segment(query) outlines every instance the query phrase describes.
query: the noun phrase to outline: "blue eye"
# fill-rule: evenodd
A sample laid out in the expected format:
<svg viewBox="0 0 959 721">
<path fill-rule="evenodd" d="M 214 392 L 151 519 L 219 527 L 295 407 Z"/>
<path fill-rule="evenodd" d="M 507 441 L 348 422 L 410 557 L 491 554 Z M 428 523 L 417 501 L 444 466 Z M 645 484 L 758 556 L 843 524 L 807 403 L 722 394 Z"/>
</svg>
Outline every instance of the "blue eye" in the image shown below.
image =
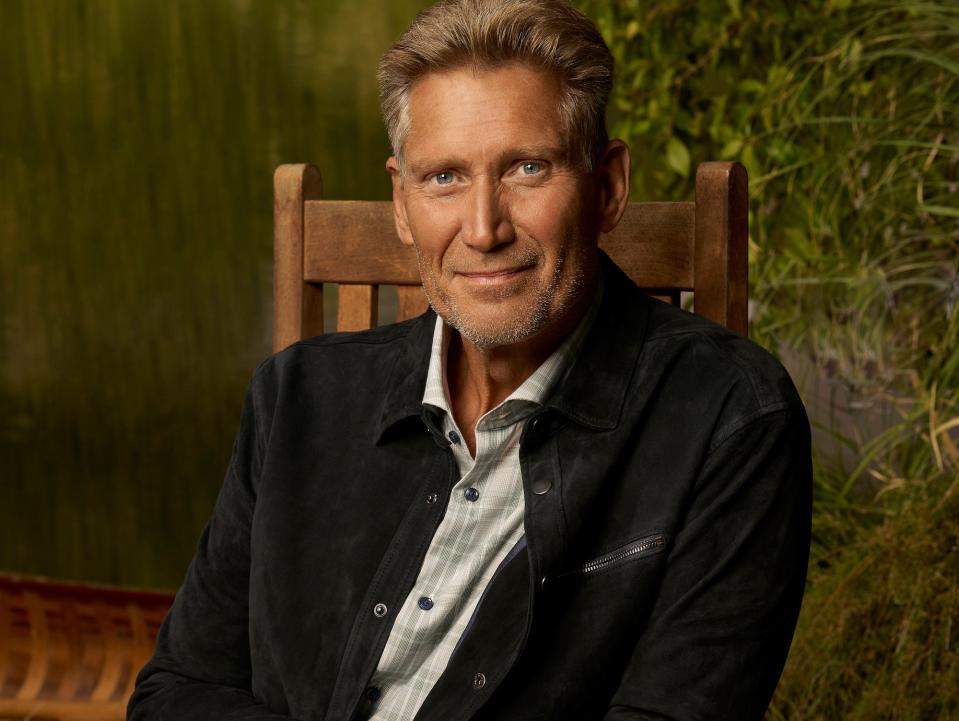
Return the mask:
<svg viewBox="0 0 959 721">
<path fill-rule="evenodd" d="M 448 185 L 452 183 L 454 179 L 454 174 L 448 171 L 444 171 L 434 175 L 433 179 L 437 184 L 442 185 Z"/>
<path fill-rule="evenodd" d="M 523 174 L 528 175 L 533 175 L 538 173 L 542 170 L 542 166 L 539 162 L 524 162 L 521 167 Z"/>
</svg>

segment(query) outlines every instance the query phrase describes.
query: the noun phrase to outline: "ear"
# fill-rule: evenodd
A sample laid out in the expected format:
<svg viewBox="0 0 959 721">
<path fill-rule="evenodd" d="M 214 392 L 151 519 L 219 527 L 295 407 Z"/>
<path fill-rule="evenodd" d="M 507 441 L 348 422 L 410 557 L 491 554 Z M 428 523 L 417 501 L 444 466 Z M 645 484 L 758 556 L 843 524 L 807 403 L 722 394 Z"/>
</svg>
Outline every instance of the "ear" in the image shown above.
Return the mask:
<svg viewBox="0 0 959 721">
<path fill-rule="evenodd" d="M 396 156 L 390 156 L 386 163 L 386 170 L 390 173 L 392 186 L 392 196 L 394 221 L 399 238 L 402 243 L 409 246 L 413 245 L 405 204 L 402 174 Z"/>
<path fill-rule="evenodd" d="M 614 229 L 619 222 L 627 206 L 629 196 L 631 161 L 628 147 L 624 141 L 615 138 L 609 142 L 595 171 L 598 185 L 598 197 L 599 227 L 602 232 L 607 233 Z"/>
</svg>

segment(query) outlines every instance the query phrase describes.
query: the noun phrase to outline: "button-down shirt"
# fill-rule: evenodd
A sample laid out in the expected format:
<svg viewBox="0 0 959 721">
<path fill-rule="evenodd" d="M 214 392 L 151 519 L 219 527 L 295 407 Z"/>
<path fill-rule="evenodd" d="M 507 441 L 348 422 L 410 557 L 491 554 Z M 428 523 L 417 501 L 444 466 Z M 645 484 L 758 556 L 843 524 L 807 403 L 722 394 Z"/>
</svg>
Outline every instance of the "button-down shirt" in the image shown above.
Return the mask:
<svg viewBox="0 0 959 721">
<path fill-rule="evenodd" d="M 415 584 L 398 613 L 367 694 L 374 704 L 373 721 L 406 721 L 412 719 L 444 669 L 497 568 L 523 538 L 524 497 L 519 457 L 519 440 L 525 422 L 543 403 L 571 366 L 598 308 L 602 289 L 577 327 L 511 395 L 479 418 L 475 426 L 476 458 L 471 455 L 452 414 L 445 371 L 450 334 L 441 317 L 437 316 L 423 402 L 441 412 L 443 433 L 448 437 L 460 480 L 453 486 L 445 514 L 433 538 Z"/>
<path fill-rule="evenodd" d="M 525 426 L 520 453 L 525 493 L 525 546 L 492 577 L 449 662 L 420 708 L 418 721 L 552 719 L 615 721 L 653 717 L 760 721 L 780 674 L 800 606 L 808 557 L 811 503 L 809 427 L 798 395 L 781 366 L 752 342 L 677 308 L 649 299 L 603 254 L 604 298 L 585 342 L 567 376 Z M 455 463 L 434 419 L 424 418 L 422 402 L 436 317 L 431 311 L 417 319 L 358 333 L 331 334 L 296 343 L 262 363 L 251 380 L 224 484 L 195 556 L 130 701 L 129 721 L 255 718 L 259 721 L 343 721 L 359 710 L 397 615 L 414 584 L 446 509 L 443 497 L 457 481 Z"/>
</svg>

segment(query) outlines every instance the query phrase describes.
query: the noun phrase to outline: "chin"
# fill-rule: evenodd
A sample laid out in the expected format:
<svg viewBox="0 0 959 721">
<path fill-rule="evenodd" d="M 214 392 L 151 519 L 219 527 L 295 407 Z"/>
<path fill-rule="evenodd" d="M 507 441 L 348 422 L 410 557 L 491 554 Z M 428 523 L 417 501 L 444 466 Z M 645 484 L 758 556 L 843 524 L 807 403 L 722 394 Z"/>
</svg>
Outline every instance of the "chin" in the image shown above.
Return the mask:
<svg viewBox="0 0 959 721">
<path fill-rule="evenodd" d="M 489 350 L 497 347 L 506 346 L 526 341 L 536 335 L 538 329 L 519 326 L 495 327 L 476 327 L 471 325 L 450 323 L 460 334 L 464 338 L 479 350 Z"/>
<path fill-rule="evenodd" d="M 523 305 L 523 307 L 501 314 L 494 318 L 458 313 L 454 307 L 440 313 L 446 323 L 458 331 L 462 337 L 481 350 L 487 350 L 497 347 L 510 345 L 526 341 L 536 336 L 547 324 L 549 316 L 545 309 L 532 305 Z"/>
</svg>

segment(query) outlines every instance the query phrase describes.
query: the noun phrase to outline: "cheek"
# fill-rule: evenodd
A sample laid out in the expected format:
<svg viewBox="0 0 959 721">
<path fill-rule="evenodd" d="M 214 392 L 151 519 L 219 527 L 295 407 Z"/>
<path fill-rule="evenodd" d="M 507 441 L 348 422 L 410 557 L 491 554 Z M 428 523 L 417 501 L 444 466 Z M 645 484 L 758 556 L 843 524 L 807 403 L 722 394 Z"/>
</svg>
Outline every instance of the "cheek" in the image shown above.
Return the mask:
<svg viewBox="0 0 959 721">
<path fill-rule="evenodd" d="M 459 225 L 458 217 L 454 203 L 431 201 L 427 202 L 411 203 L 407 208 L 409 227 L 415 243 L 421 254 L 429 258 L 431 262 L 443 255 L 458 231 Z"/>
<path fill-rule="evenodd" d="M 512 206 L 513 223 L 538 242 L 546 253 L 560 251 L 574 236 L 578 235 L 581 223 L 581 205 L 579 200 L 574 194 L 555 192 L 551 193 L 531 193 L 522 197 L 515 197 Z"/>
</svg>

